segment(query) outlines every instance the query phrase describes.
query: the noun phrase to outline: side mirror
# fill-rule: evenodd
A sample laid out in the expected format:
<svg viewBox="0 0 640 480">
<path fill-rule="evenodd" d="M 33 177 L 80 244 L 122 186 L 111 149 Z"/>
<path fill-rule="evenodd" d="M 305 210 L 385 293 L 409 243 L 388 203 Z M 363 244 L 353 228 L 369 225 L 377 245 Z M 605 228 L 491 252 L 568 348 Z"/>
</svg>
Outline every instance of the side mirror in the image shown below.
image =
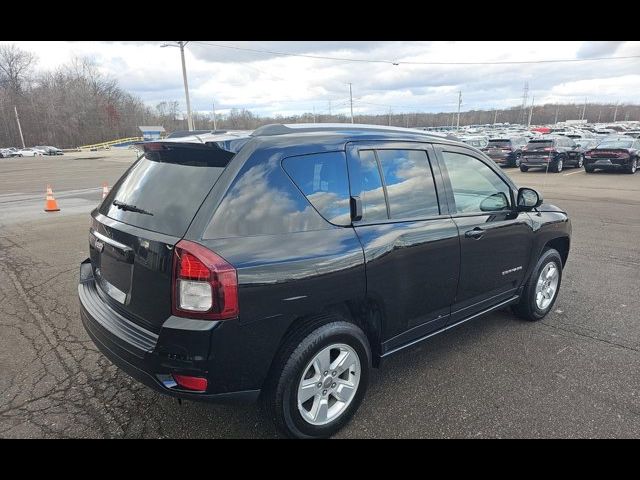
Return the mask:
<svg viewBox="0 0 640 480">
<path fill-rule="evenodd" d="M 518 190 L 517 202 L 518 210 L 523 211 L 529 211 L 540 206 L 544 202 L 542 197 L 536 190 L 529 188 L 523 187 Z"/>
<path fill-rule="evenodd" d="M 506 196 L 503 192 L 499 192 L 485 198 L 480 204 L 480 210 L 484 212 L 498 211 L 503 210 L 509 207 L 509 203 Z"/>
</svg>

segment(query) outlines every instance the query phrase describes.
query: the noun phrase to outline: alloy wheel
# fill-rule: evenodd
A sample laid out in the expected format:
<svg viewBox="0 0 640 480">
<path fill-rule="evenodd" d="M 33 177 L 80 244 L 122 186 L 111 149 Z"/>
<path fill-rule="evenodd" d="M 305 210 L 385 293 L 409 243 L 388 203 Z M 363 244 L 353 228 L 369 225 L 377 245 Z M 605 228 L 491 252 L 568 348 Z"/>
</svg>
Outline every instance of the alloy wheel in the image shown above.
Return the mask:
<svg viewBox="0 0 640 480">
<path fill-rule="evenodd" d="M 360 358 L 354 349 L 346 344 L 333 344 L 324 348 L 313 357 L 304 370 L 298 386 L 297 401 L 299 412 L 305 421 L 316 426 L 328 424 L 342 415 L 355 397 L 358 389 L 361 370 Z"/>
<path fill-rule="evenodd" d="M 542 270 L 537 281 L 535 291 L 535 299 L 537 307 L 541 310 L 544 310 L 549 307 L 554 298 L 558 288 L 559 278 L 559 271 L 555 262 L 549 262 Z"/>
</svg>

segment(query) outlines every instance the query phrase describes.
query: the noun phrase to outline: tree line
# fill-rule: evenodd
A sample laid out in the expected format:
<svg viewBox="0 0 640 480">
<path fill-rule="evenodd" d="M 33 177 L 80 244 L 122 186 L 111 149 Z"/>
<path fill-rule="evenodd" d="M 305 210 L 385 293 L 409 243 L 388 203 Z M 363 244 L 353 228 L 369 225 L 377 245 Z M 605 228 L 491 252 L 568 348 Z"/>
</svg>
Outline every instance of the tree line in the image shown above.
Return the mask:
<svg viewBox="0 0 640 480">
<path fill-rule="evenodd" d="M 153 107 L 147 105 L 139 98 L 123 90 L 116 81 L 101 74 L 93 61 L 85 58 L 77 58 L 52 71 L 36 71 L 37 61 L 34 55 L 11 44 L 0 45 L 0 146 L 22 146 L 16 115 L 17 112 L 26 146 L 51 145 L 67 148 L 140 135 L 139 125 L 161 125 L 169 132 L 187 129 L 187 121 L 178 101 L 164 101 Z M 615 120 L 640 120 L 640 105 L 630 104 L 617 105 L 609 104 L 548 104 L 533 107 L 531 124 L 545 124 L 584 117 L 590 122 L 611 122 Z M 217 129 L 253 129 L 269 123 L 350 122 L 350 117 L 342 114 L 315 114 L 259 116 L 246 109 L 231 109 L 228 113 L 216 115 Z M 429 113 L 420 112 L 404 113 L 388 113 L 380 114 L 355 114 L 355 123 L 363 123 L 409 127 L 428 127 L 456 125 L 457 112 Z M 528 121 L 529 108 L 515 107 L 501 110 L 474 110 L 460 113 L 460 125 L 500 123 L 520 123 Z M 214 123 L 211 114 L 193 113 L 195 129 L 213 129 Z"/>
</svg>

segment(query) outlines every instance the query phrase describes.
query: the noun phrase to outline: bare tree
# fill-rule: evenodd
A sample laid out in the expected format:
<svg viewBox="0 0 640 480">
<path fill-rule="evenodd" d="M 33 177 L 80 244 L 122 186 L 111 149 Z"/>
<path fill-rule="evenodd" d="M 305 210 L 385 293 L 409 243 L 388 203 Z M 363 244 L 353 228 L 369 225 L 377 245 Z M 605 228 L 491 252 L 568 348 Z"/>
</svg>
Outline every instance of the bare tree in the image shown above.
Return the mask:
<svg viewBox="0 0 640 480">
<path fill-rule="evenodd" d="M 0 45 L 0 86 L 7 88 L 14 94 L 19 94 L 22 90 L 25 78 L 36 59 L 34 55 L 30 52 L 22 50 L 12 43 L 5 45 Z"/>
</svg>

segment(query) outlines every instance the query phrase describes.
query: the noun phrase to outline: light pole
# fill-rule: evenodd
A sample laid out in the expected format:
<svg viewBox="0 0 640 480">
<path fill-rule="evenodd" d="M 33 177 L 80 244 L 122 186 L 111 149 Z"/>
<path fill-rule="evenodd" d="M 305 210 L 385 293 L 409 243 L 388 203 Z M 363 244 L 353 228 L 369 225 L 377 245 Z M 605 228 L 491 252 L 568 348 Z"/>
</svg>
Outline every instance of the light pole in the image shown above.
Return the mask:
<svg viewBox="0 0 640 480">
<path fill-rule="evenodd" d="M 350 99 L 350 109 L 351 121 L 352 125 L 354 123 L 353 108 L 353 104 L 352 87 L 352 83 L 349 83 Z"/>
<path fill-rule="evenodd" d="M 458 108 L 457 116 L 456 131 L 460 130 L 459 129 L 460 117 L 460 109 L 462 102 L 462 98 L 461 91 L 459 91 Z"/>
<path fill-rule="evenodd" d="M 189 94 L 187 77 L 184 53 L 184 48 L 188 41 L 178 41 L 174 43 L 165 43 L 160 46 L 165 47 L 171 46 L 180 48 L 181 55 L 182 69 L 187 109 L 188 130 L 193 132 L 194 128 L 193 121 L 191 111 L 190 99 Z"/>
</svg>

